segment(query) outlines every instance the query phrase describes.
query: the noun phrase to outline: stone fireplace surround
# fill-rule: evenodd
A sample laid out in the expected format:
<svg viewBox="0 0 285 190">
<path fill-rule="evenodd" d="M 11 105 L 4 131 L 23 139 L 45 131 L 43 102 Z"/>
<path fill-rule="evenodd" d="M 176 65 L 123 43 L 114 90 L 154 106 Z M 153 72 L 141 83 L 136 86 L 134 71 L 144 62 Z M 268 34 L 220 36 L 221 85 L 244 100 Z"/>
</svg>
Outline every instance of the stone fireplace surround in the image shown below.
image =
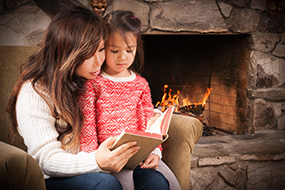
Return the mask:
<svg viewBox="0 0 285 190">
<path fill-rule="evenodd" d="M 269 129 L 285 129 L 285 32 L 285 2 L 282 1 L 282 11 L 272 18 L 266 11 L 267 7 L 266 0 L 241 0 L 237 1 L 231 0 L 143 0 L 109 0 L 106 13 L 116 9 L 132 10 L 142 21 L 143 25 L 143 33 L 145 36 L 166 35 L 179 35 L 196 36 L 208 38 L 214 38 L 218 36 L 242 36 L 245 46 L 245 60 L 239 62 L 245 64 L 246 77 L 244 86 L 245 106 L 242 110 L 245 117 L 243 126 L 237 133 L 253 133 Z M 36 46 L 39 42 L 44 31 L 50 20 L 49 16 L 31 2 L 27 0 L 21 6 L 5 14 L 1 14 L 0 21 L 0 46 Z M 83 0 L 77 1 L 73 1 L 90 8 L 90 0 Z"/>
<path fill-rule="evenodd" d="M 148 80 L 151 90 L 154 106 L 158 100 L 160 102 L 163 95 L 163 87 L 166 83 L 172 91 L 172 97 L 179 91 L 179 101 L 181 106 L 183 99 L 187 98 L 190 103 L 196 103 L 202 100 L 205 92 L 208 87 L 212 89 L 211 93 L 207 101 L 203 115 L 198 118 L 203 118 L 203 122 L 209 126 L 218 128 L 229 132 L 240 134 L 244 133 L 246 126 L 246 108 L 247 102 L 246 95 L 247 73 L 246 69 L 248 56 L 245 39 L 247 35 L 153 35 L 144 35 L 145 53 L 145 66 L 142 75 Z"/>
</svg>

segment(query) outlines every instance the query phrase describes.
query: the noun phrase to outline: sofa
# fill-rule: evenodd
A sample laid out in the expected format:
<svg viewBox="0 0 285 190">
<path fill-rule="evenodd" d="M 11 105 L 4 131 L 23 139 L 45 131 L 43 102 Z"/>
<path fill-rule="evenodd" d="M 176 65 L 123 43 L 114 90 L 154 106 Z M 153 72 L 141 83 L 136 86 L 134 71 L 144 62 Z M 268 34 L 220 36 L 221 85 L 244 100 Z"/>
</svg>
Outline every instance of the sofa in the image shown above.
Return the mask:
<svg viewBox="0 0 285 190">
<path fill-rule="evenodd" d="M 23 142 L 22 138 L 18 135 L 12 143 L 8 136 L 10 129 L 10 122 L 9 117 L 5 110 L 11 92 L 20 72 L 20 65 L 25 62 L 28 56 L 32 54 L 36 49 L 36 47 L 27 47 L 23 46 L 19 47 L 5 46 L 0 46 L 0 82 L 1 86 L 0 91 L 0 102 L 1 106 L 0 115 L 0 153 L 0 189 L 7 190 L 16 190 L 20 189 L 35 190 L 40 190 L 45 189 L 45 182 L 41 171 L 37 163 L 30 155 L 26 153 L 26 147 Z M 163 143 L 163 161 L 169 166 L 176 176 L 183 190 L 189 190 L 190 181 L 191 155 L 195 144 L 201 137 L 203 129 L 202 123 L 197 119 L 192 117 L 174 114 L 171 121 L 169 131 L 168 130 L 169 137 L 166 142 Z"/>
</svg>

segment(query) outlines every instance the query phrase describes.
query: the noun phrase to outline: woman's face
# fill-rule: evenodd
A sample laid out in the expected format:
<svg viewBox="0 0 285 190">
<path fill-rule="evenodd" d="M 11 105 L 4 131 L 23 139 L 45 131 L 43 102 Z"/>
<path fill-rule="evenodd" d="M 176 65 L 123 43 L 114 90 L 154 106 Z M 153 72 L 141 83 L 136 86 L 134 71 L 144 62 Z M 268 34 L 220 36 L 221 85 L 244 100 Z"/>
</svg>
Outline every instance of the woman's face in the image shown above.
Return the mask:
<svg viewBox="0 0 285 190">
<path fill-rule="evenodd" d="M 98 48 L 94 54 L 94 55 L 87 59 L 80 65 L 76 68 L 75 73 L 79 76 L 89 80 L 92 79 L 96 78 L 96 77 L 100 72 L 101 67 L 105 59 L 105 45 L 103 40 L 102 39 L 98 47 Z"/>
</svg>

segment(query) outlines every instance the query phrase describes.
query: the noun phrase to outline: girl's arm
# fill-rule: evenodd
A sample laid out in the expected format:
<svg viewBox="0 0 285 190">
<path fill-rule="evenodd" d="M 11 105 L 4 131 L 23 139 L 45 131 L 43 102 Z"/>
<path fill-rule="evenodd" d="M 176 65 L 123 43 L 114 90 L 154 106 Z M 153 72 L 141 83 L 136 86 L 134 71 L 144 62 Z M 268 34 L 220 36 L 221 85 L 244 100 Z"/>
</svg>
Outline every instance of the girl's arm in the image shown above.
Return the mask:
<svg viewBox="0 0 285 190">
<path fill-rule="evenodd" d="M 144 90 L 142 96 L 142 100 L 145 113 L 145 116 L 147 121 L 147 125 L 151 125 L 160 115 L 162 113 L 158 110 L 155 110 L 154 112 L 154 107 L 152 103 L 151 94 L 149 86 L 147 81 L 145 81 L 145 85 Z M 158 161 L 161 159 L 162 155 L 162 147 L 160 144 L 148 157 L 142 164 L 141 167 L 144 168 L 152 168 L 156 169 L 158 165 Z"/>
<path fill-rule="evenodd" d="M 155 116 L 154 113 L 154 107 L 152 103 L 151 94 L 149 86 L 147 81 L 143 78 L 142 77 L 142 81 L 143 87 L 141 99 L 143 109 L 143 113 L 145 121 L 145 124 L 148 124 L 148 122 L 153 122 L 151 121 L 155 119 L 151 119 Z"/>
<path fill-rule="evenodd" d="M 85 84 L 84 91 L 79 97 L 78 99 L 79 103 L 84 119 L 83 125 L 81 131 L 80 146 L 80 150 L 86 152 L 90 152 L 95 151 L 98 147 L 99 146 L 98 142 L 96 126 L 96 122 L 95 101 L 95 97 L 94 80 L 88 80 Z"/>
</svg>

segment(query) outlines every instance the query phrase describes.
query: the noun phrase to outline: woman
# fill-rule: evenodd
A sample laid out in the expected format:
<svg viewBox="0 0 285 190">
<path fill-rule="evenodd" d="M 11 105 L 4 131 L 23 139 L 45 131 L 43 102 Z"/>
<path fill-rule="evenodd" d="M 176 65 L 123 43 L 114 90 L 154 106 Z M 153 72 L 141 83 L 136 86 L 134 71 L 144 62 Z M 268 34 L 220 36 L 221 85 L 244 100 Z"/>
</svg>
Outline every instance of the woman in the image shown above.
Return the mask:
<svg viewBox="0 0 285 190">
<path fill-rule="evenodd" d="M 135 146 L 135 142 L 128 143 L 120 147 L 114 151 L 110 151 L 109 148 L 115 140 L 115 138 L 110 138 L 100 145 L 98 149 L 89 153 L 79 152 L 80 148 L 80 133 L 83 122 L 83 116 L 79 108 L 78 98 L 82 91 L 85 82 L 89 79 L 93 79 L 99 74 L 101 66 L 105 58 L 105 42 L 107 38 L 108 30 L 101 18 L 91 11 L 80 7 L 77 7 L 69 11 L 62 12 L 53 17 L 50 24 L 36 53 L 31 56 L 28 61 L 23 67 L 22 73 L 17 82 L 9 102 L 8 112 L 10 113 L 13 123 L 12 131 L 16 134 L 17 130 L 23 138 L 29 154 L 37 161 L 44 175 L 47 189 L 79 189 L 83 190 L 96 189 L 122 189 L 121 185 L 117 179 L 105 171 L 113 172 L 120 171 L 131 156 L 135 154 L 139 148 Z"/>
</svg>

